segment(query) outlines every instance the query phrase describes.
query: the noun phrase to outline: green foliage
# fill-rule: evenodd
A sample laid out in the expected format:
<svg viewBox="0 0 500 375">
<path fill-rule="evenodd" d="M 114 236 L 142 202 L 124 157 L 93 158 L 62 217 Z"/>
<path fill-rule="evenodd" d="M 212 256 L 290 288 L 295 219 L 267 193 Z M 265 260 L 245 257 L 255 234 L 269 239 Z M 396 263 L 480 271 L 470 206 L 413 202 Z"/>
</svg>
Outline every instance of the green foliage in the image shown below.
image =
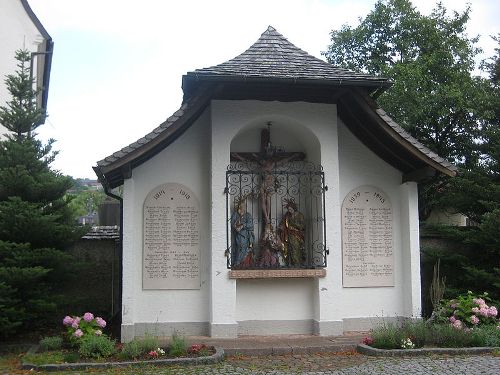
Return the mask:
<svg viewBox="0 0 500 375">
<path fill-rule="evenodd" d="M 72 198 L 73 198 L 70 203 L 73 213 L 77 216 L 82 216 L 86 215 L 90 213 L 97 212 L 99 205 L 104 201 L 106 197 L 105 193 L 101 190 L 97 191 L 93 190 L 82 190 L 75 193 L 71 194 Z"/>
<path fill-rule="evenodd" d="M 381 349 L 399 349 L 401 346 L 401 342 L 406 338 L 402 329 L 398 326 L 394 324 L 388 323 L 384 323 L 382 326 L 375 328 L 371 331 L 371 336 L 373 340 L 373 344 L 371 346 Z"/>
<path fill-rule="evenodd" d="M 7 76 L 6 83 L 12 98 L 5 107 L 0 107 L 0 123 L 12 132 L 5 140 L 0 141 L 0 306 L 2 310 L 0 321 L 0 335 L 4 337 L 15 333 L 21 329 L 28 329 L 48 325 L 50 312 L 55 310 L 58 297 L 54 290 L 70 278 L 72 270 L 70 258 L 63 249 L 82 235 L 73 222 L 73 213 L 68 205 L 70 200 L 64 195 L 72 183 L 72 179 L 51 169 L 50 165 L 58 153 L 52 150 L 53 139 L 44 145 L 35 138 L 34 130 L 44 121 L 44 112 L 36 107 L 36 92 L 32 89 L 33 83 L 29 77 L 29 65 L 30 53 L 26 51 L 17 51 L 18 67 L 16 74 Z"/>
<path fill-rule="evenodd" d="M 119 356 L 124 359 L 136 359 L 140 357 L 144 354 L 140 341 L 136 339 L 133 339 L 133 340 L 129 342 L 124 344 Z"/>
<path fill-rule="evenodd" d="M 97 335 L 91 336 L 91 335 L 83 338 L 80 342 L 79 350 L 79 354 L 83 357 L 88 358 L 106 358 L 112 356 L 115 352 L 115 341 L 110 339 L 108 336 L 104 335 L 96 336 Z"/>
<path fill-rule="evenodd" d="M 447 243 L 448 247 L 437 246 L 431 248 L 427 247 L 422 247 L 422 287 L 424 291 L 428 290 L 430 280 L 432 276 L 432 266 L 440 259 L 440 274 L 446 278 L 446 288 L 444 297 L 449 299 L 461 294 L 465 294 L 470 290 L 474 292 L 487 292 L 492 301 L 496 306 L 500 301 L 500 267 L 498 267 L 498 259 L 500 255 L 497 232 L 500 227 L 500 209 L 484 215 L 483 223 L 476 227 L 461 228 L 450 226 L 431 226 L 427 225 L 422 227 L 421 233 L 425 235 L 430 233 L 434 237 L 441 238 L 441 242 Z M 424 313 L 429 316 L 431 310 L 430 307 L 426 307 Z M 428 305 L 428 300 L 424 300 L 424 305 Z M 424 296 L 429 295 L 425 291 Z"/>
<path fill-rule="evenodd" d="M 55 352 L 32 353 L 28 353 L 22 357 L 22 363 L 26 363 L 41 366 L 39 365 L 56 364 L 60 364 L 66 362 L 64 353 L 61 351 L 53 351 Z"/>
<path fill-rule="evenodd" d="M 479 329 L 474 329 L 472 332 L 472 345 L 479 347 L 500 347 L 500 329 L 493 325 L 484 326 Z"/>
<path fill-rule="evenodd" d="M 385 324 L 379 327 L 372 329 L 369 338 L 370 346 L 382 349 L 401 349 L 407 339 L 414 345 L 406 346 L 406 348 L 418 348 L 426 346 L 450 348 L 471 347 L 479 346 L 482 347 L 493 347 L 498 346 L 500 339 L 500 330 L 494 325 L 486 325 L 472 329 L 456 329 L 450 324 L 431 324 L 423 322 L 415 322 L 405 323 L 400 326 L 391 324 Z"/>
<path fill-rule="evenodd" d="M 475 45 L 479 38 L 470 38 L 466 33 L 470 7 L 461 12 L 448 12 L 439 1 L 430 15 L 422 15 L 409 0 L 378 0 L 373 10 L 354 27 L 345 25 L 331 33 L 331 44 L 324 54 L 331 63 L 357 71 L 385 76 L 395 83 L 377 99 L 379 103 L 391 117 L 430 149 L 459 167 L 458 177 L 450 178 L 438 175 L 419 184 L 419 204 L 420 218 L 425 221 L 434 209 L 444 209 L 463 214 L 480 226 L 464 231 L 455 230 L 455 237 L 446 232 L 453 231 L 441 228 L 441 235 L 446 236 L 456 244 L 457 251 L 439 254 L 434 251 L 429 252 L 425 261 L 434 263 L 441 257 L 442 274 L 447 278 L 447 295 L 463 293 L 469 290 L 487 290 L 492 298 L 500 300 L 499 270 L 500 246 L 497 233 L 500 223 L 500 80 L 500 46 L 494 56 L 479 67 L 487 75 L 475 76 L 475 59 L 480 51 Z M 424 272 L 428 275 L 429 264 L 424 264 Z M 426 291 L 430 281 L 424 279 Z M 500 35 L 493 38 L 500 44 Z"/>
<path fill-rule="evenodd" d="M 331 33 L 332 43 L 324 54 L 330 62 L 351 69 L 385 76 L 393 81 L 394 85 L 379 97 L 378 101 L 391 117 L 432 150 L 460 167 L 459 178 L 450 179 L 439 176 L 420 186 L 420 211 L 422 219 L 426 219 L 434 208 L 450 208 L 467 215 L 479 223 L 483 214 L 497 208 L 500 203 L 498 186 L 500 142 L 498 121 L 500 109 L 500 100 L 498 80 L 498 55 L 488 64 L 483 64 L 482 69 L 490 72 L 490 80 L 483 76 L 474 76 L 475 59 L 480 51 L 475 45 L 477 38 L 470 38 L 465 34 L 470 12 L 469 6 L 462 13 L 454 12 L 450 14 L 439 2 L 429 16 L 418 12 L 409 0 L 379 0 L 372 11 L 355 28 L 345 25 Z"/>
<path fill-rule="evenodd" d="M 12 75 L 8 75 L 5 81 L 8 90 L 12 95 L 12 99 L 7 104 L 7 106 L 0 106 L 0 123 L 9 130 L 14 133 L 14 139 L 21 140 L 32 132 L 42 123 L 45 118 L 45 111 L 41 108 L 37 108 L 36 101 L 37 91 L 33 90 L 34 81 L 30 76 L 30 63 L 31 55 L 29 51 L 25 50 L 19 50 L 15 52 L 15 57 L 18 62 L 16 74 Z"/>
<path fill-rule="evenodd" d="M 473 342 L 472 337 L 469 332 L 461 329 L 456 329 L 450 324 L 439 324 L 432 326 L 430 336 L 432 339 L 431 343 L 437 346 L 437 347 L 452 348 L 468 347 L 473 346 Z"/>
<path fill-rule="evenodd" d="M 169 346 L 169 350 L 168 354 L 175 357 L 178 357 L 186 355 L 188 347 L 185 338 L 176 334 L 174 334 L 171 339 L 170 345 Z"/>
<path fill-rule="evenodd" d="M 151 351 L 155 350 L 160 346 L 158 338 L 147 334 L 144 338 L 134 338 L 131 342 L 125 343 L 120 354 L 121 357 L 127 359 L 135 359 L 145 355 Z"/>
<path fill-rule="evenodd" d="M 499 323 L 497 318 L 498 312 L 495 306 L 491 305 L 491 301 L 487 293 L 477 296 L 470 291 L 466 294 L 460 295 L 453 299 L 442 301 L 440 308 L 438 310 L 437 321 L 444 323 L 449 321 L 458 328 L 466 327 L 473 328 L 482 325 L 494 325 Z"/>
<path fill-rule="evenodd" d="M 53 336 L 49 337 L 45 337 L 41 339 L 39 343 L 40 349 L 42 351 L 49 351 L 58 350 L 62 348 L 63 342 L 63 338 L 59 336 Z"/>
<path fill-rule="evenodd" d="M 469 39 L 464 31 L 469 17 L 470 9 L 450 16 L 440 2 L 429 16 L 422 15 L 417 11 L 409 0 L 379 0 L 372 11 L 365 17 L 355 29 L 345 25 L 340 30 L 331 32 L 332 43 L 325 54 L 329 62 L 352 69 L 386 76 L 394 81 L 394 86 L 379 98 L 380 104 L 394 119 L 435 152 L 460 164 L 470 158 L 480 131 L 477 124 L 480 108 L 474 108 L 471 99 L 481 101 L 483 93 L 484 81 L 471 76 L 474 67 L 474 57 L 481 51 L 473 46 L 477 39 Z"/>
<path fill-rule="evenodd" d="M 140 344 L 143 352 L 146 353 L 150 352 L 155 350 L 160 346 L 158 338 L 149 334 L 146 334 L 144 338 L 140 340 Z"/>
</svg>

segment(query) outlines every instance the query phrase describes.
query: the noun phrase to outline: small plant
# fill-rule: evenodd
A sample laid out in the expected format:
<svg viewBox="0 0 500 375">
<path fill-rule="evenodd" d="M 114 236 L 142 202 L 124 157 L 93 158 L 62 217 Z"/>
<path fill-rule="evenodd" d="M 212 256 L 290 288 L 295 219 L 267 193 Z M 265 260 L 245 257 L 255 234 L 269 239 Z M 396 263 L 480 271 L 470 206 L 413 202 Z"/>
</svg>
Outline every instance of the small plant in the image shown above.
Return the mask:
<svg viewBox="0 0 500 375">
<path fill-rule="evenodd" d="M 188 350 L 188 353 L 192 354 L 196 356 L 206 356 L 210 355 L 210 349 L 204 344 L 192 344 Z"/>
<path fill-rule="evenodd" d="M 385 322 L 382 326 L 372 329 L 371 334 L 373 341 L 372 346 L 376 348 L 383 349 L 396 349 L 400 348 L 402 340 L 406 338 L 405 337 L 403 330 L 399 327 L 393 324 L 385 324 Z"/>
<path fill-rule="evenodd" d="M 402 329 L 405 337 L 410 338 L 412 342 L 416 348 L 420 348 L 424 346 L 427 340 L 428 336 L 429 328 L 430 326 L 425 321 L 419 320 L 411 320 L 406 322 L 402 325 Z"/>
<path fill-rule="evenodd" d="M 159 342 L 158 338 L 153 336 L 149 334 L 146 334 L 145 337 L 139 340 L 142 352 L 145 353 L 156 350 L 159 346 Z"/>
<path fill-rule="evenodd" d="M 136 359 L 145 353 L 142 350 L 141 344 L 140 344 L 139 340 L 134 339 L 134 340 L 124 344 L 119 356 L 124 359 Z"/>
<path fill-rule="evenodd" d="M 160 357 L 165 355 L 165 351 L 163 349 L 159 348 L 156 349 L 148 352 L 148 356 L 151 358 L 156 359 Z"/>
<path fill-rule="evenodd" d="M 363 338 L 362 343 L 369 346 L 372 346 L 374 342 L 373 338 L 371 336 L 367 336 Z"/>
<path fill-rule="evenodd" d="M 405 338 L 407 339 L 403 339 L 401 343 L 401 348 L 404 349 L 414 349 L 415 347 L 415 345 L 410 338 Z"/>
<path fill-rule="evenodd" d="M 174 334 L 171 341 L 169 348 L 169 355 L 176 357 L 185 356 L 187 352 L 187 345 L 185 340 L 184 337 Z"/>
<path fill-rule="evenodd" d="M 69 363 L 74 363 L 79 361 L 80 360 L 80 356 L 78 352 L 75 352 L 72 351 L 64 353 L 64 362 Z"/>
<path fill-rule="evenodd" d="M 490 325 L 488 326 L 483 326 L 479 328 L 473 329 L 471 333 L 472 337 L 472 343 L 474 346 L 485 347 L 500 347 L 500 328 Z"/>
<path fill-rule="evenodd" d="M 455 348 L 462 347 L 468 347 L 472 346 L 472 336 L 470 333 L 470 329 L 457 329 L 451 325 L 447 324 L 437 324 L 432 327 L 430 335 L 431 339 L 432 337 L 431 343 L 439 347 L 451 347 Z"/>
<path fill-rule="evenodd" d="M 445 290 L 445 285 L 446 277 L 440 277 L 440 260 L 439 258 L 434 266 L 432 281 L 430 287 L 430 297 L 433 308 L 433 314 L 439 309 L 440 303 L 443 298 Z"/>
<path fill-rule="evenodd" d="M 150 357 L 154 357 L 156 355 L 150 353 L 158 352 L 159 346 L 159 342 L 158 338 L 150 335 L 146 335 L 146 337 L 140 339 L 136 338 L 129 342 L 124 344 L 122 349 L 120 353 L 120 357 L 127 359 L 136 359 L 146 355 L 150 355 Z"/>
<path fill-rule="evenodd" d="M 66 316 L 63 320 L 63 324 L 67 327 L 67 331 L 68 337 L 71 343 L 77 345 L 83 337 L 92 336 L 99 336 L 103 334 L 102 330 L 106 325 L 106 321 L 100 317 L 95 317 L 91 312 L 86 312 L 82 317 L 74 316 Z"/>
<path fill-rule="evenodd" d="M 63 341 L 62 337 L 56 336 L 52 336 L 50 337 L 45 337 L 41 339 L 39 343 L 40 347 L 40 351 L 51 351 L 58 350 L 62 349 Z"/>
<path fill-rule="evenodd" d="M 79 349 L 79 353 L 82 357 L 91 358 L 105 358 L 109 357 L 115 353 L 115 342 L 105 335 L 99 336 L 87 336 L 81 340 Z"/>
</svg>

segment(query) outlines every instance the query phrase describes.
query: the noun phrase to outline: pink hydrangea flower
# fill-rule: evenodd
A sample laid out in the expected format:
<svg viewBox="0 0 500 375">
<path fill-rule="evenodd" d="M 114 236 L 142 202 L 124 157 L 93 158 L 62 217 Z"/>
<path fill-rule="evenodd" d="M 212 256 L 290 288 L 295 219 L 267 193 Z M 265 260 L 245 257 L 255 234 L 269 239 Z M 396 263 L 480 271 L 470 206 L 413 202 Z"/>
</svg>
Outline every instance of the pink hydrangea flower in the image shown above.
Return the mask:
<svg viewBox="0 0 500 375">
<path fill-rule="evenodd" d="M 66 316 L 63 320 L 63 324 L 66 326 L 72 325 L 72 324 L 74 320 L 71 316 Z"/>
<path fill-rule="evenodd" d="M 455 323 L 456 320 L 458 320 L 454 317 L 456 316 L 451 316 L 449 319 L 449 320 L 451 323 Z"/>
<path fill-rule="evenodd" d="M 479 319 L 476 315 L 472 315 L 471 318 L 471 320 L 472 324 L 476 325 L 478 324 L 480 320 Z"/>
<path fill-rule="evenodd" d="M 83 333 L 81 329 L 77 329 L 74 333 L 73 335 L 78 338 L 82 337 L 83 335 Z"/>
<path fill-rule="evenodd" d="M 488 310 L 488 316 L 491 317 L 496 317 L 498 313 L 497 308 L 495 306 L 491 306 Z"/>
<path fill-rule="evenodd" d="M 481 309 L 480 307 L 479 313 L 481 316 L 488 317 L 489 315 L 489 309 L 482 307 Z"/>
<path fill-rule="evenodd" d="M 83 316 L 84 321 L 89 322 L 93 320 L 94 319 L 94 315 L 92 313 L 88 312 L 86 312 Z"/>
<path fill-rule="evenodd" d="M 473 302 L 478 305 L 480 305 L 480 306 L 485 304 L 485 300 L 480 298 L 475 298 L 477 299 L 473 299 Z"/>
<path fill-rule="evenodd" d="M 470 310 L 475 314 L 478 314 L 480 310 L 478 307 L 474 307 Z"/>
<path fill-rule="evenodd" d="M 458 320 L 454 320 L 456 321 L 452 323 L 454 324 L 452 324 L 454 328 L 459 329 L 463 328 L 462 327 L 462 323 L 461 321 L 457 319 Z"/>
<path fill-rule="evenodd" d="M 102 328 L 106 327 L 106 321 L 100 317 L 96 317 L 95 319 L 97 324 Z"/>
<path fill-rule="evenodd" d="M 71 326 L 76 329 L 77 328 L 79 327 L 79 322 L 80 324 L 81 319 L 80 317 L 76 317 L 75 319 L 74 317 L 73 324 L 72 322 Z"/>
<path fill-rule="evenodd" d="M 102 331 L 100 330 L 96 330 L 95 333 L 96 336 L 101 336 L 102 335 Z"/>
</svg>

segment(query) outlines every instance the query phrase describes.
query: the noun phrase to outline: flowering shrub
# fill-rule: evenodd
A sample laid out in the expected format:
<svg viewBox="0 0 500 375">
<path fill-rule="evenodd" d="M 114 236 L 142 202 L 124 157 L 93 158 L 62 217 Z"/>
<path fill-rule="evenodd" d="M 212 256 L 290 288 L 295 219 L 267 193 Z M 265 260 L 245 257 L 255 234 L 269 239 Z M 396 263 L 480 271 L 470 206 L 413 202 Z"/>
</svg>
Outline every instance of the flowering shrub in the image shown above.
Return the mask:
<svg viewBox="0 0 500 375">
<path fill-rule="evenodd" d="M 415 345 L 410 338 L 406 338 L 401 341 L 401 348 L 404 349 L 414 349 L 415 347 Z"/>
<path fill-rule="evenodd" d="M 157 350 L 153 350 L 148 353 L 148 356 L 151 358 L 155 359 L 165 355 L 165 351 L 163 349 L 159 348 L 155 349 Z"/>
<path fill-rule="evenodd" d="M 498 324 L 498 312 L 496 306 L 490 306 L 486 303 L 489 301 L 487 293 L 476 297 L 470 290 L 466 295 L 461 295 L 454 299 L 447 301 L 443 301 L 439 313 L 439 317 L 442 322 L 448 321 L 455 329 L 472 328 L 479 326 L 481 324 Z"/>
<path fill-rule="evenodd" d="M 91 312 L 86 312 L 82 317 L 74 316 L 67 316 L 63 319 L 63 323 L 67 328 L 67 332 L 70 342 L 77 343 L 81 339 L 90 336 L 99 336 L 103 335 L 102 330 L 106 325 L 106 321 L 100 317 L 95 317 Z"/>
<path fill-rule="evenodd" d="M 362 343 L 366 345 L 371 346 L 374 342 L 373 338 L 369 336 L 367 336 L 363 338 Z"/>
</svg>

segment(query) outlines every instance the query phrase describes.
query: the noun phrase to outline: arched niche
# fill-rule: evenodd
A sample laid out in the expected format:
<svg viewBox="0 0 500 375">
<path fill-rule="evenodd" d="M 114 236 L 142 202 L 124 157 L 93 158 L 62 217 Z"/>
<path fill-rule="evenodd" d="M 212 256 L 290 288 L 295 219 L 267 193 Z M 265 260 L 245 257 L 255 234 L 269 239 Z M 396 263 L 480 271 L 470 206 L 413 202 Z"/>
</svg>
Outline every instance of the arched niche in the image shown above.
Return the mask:
<svg viewBox="0 0 500 375">
<path fill-rule="evenodd" d="M 321 150 L 320 143 L 313 131 L 303 124 L 286 117 L 273 117 L 275 118 L 256 119 L 244 125 L 233 138 L 230 145 L 231 163 L 228 167 L 226 185 L 228 215 L 227 224 L 228 267 L 235 269 L 287 268 L 297 269 L 322 267 L 326 265 L 324 205 L 324 177 L 321 165 Z M 262 132 L 267 130 L 269 122 L 270 139 L 273 151 L 268 154 L 261 151 Z"/>
<path fill-rule="evenodd" d="M 307 124 L 302 124 L 291 118 L 281 116 L 279 117 L 268 117 L 254 120 L 244 125 L 231 141 L 230 152 L 260 152 L 261 131 L 267 128 L 267 124 L 271 122 L 270 133 L 271 141 L 275 147 L 279 147 L 288 152 L 303 152 L 306 156 L 306 160 L 315 164 L 321 164 L 321 146 L 318 139 L 311 129 L 307 128 Z"/>
</svg>

